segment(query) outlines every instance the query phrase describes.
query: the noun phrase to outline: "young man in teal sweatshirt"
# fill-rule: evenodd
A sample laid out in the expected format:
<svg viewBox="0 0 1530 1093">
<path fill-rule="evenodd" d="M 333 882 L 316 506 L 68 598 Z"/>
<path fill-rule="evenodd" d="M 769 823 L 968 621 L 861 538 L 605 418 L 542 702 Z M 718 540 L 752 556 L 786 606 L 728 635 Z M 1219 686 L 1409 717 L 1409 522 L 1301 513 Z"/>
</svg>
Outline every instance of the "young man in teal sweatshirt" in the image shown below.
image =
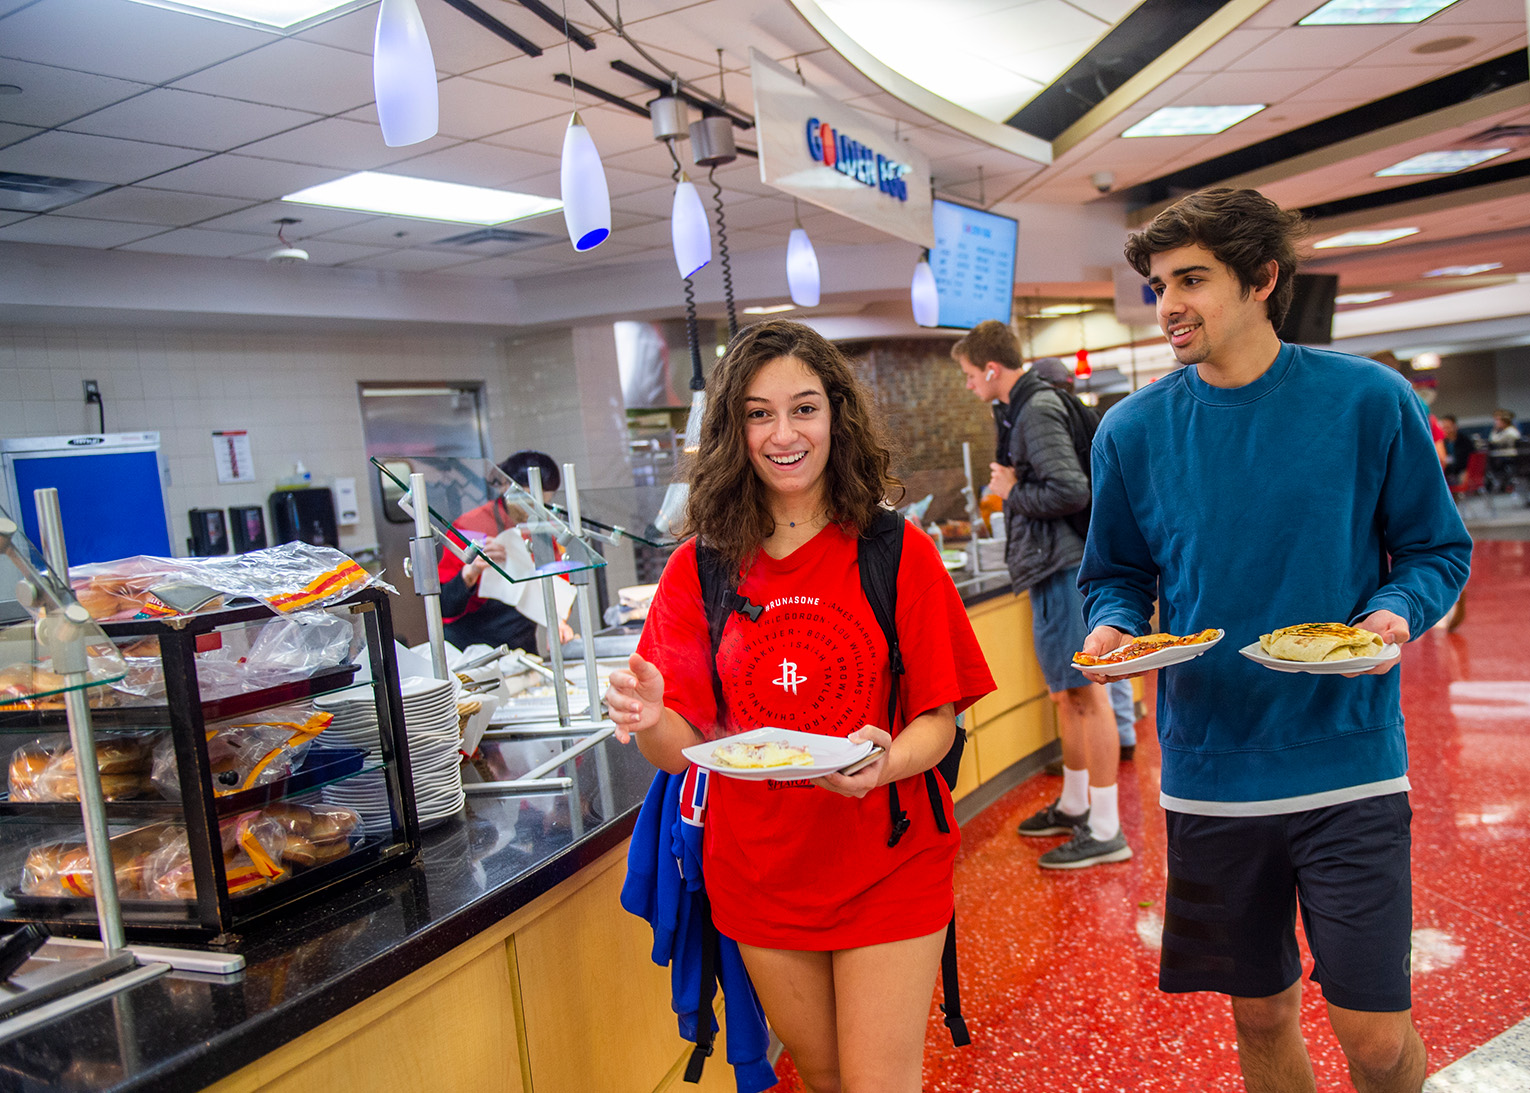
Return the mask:
<svg viewBox="0 0 1530 1093">
<path fill-rule="evenodd" d="M 1223 627 L 1227 637 L 1203 656 L 1160 671 L 1161 803 L 1168 813 L 1168 887 L 1159 987 L 1167 991 L 1216 991 L 1230 995 L 1246 1086 L 1257 1093 L 1316 1088 L 1299 1023 L 1300 967 L 1294 929 L 1297 898 L 1333 1028 L 1360 1093 L 1418 1093 L 1425 1075 L 1424 1047 L 1412 1022 L 1409 977 L 1411 906 L 1407 758 L 1396 659 L 1363 675 L 1277 673 L 1237 654 L 1276 628 L 1306 622 L 1346 622 L 1399 644 L 1428 631 L 1453 603 L 1467 580 L 1471 544 L 1443 480 L 1423 408 L 1399 374 L 1367 358 L 1282 343 L 1275 332 L 1290 305 L 1301 220 L 1253 191 L 1211 190 L 1186 197 L 1128 239 L 1126 258 L 1158 294 L 1158 319 L 1182 368 L 1122 401 L 1105 419 L 1093 445 L 1093 514 L 1080 575 L 1090 633 L 1084 651 L 1098 656 L 1147 631 L 1156 600 L 1161 631 L 1182 634 Z"/>
</svg>

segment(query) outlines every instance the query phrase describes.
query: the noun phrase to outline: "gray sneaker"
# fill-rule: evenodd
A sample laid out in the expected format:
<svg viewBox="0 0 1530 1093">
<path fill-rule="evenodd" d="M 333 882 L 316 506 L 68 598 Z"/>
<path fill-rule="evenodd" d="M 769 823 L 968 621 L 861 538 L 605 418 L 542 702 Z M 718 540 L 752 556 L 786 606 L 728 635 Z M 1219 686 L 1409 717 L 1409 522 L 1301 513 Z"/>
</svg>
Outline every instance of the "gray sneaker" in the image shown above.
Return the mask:
<svg viewBox="0 0 1530 1093">
<path fill-rule="evenodd" d="M 1102 863 L 1126 861 L 1132 857 L 1133 853 L 1124 836 L 1124 831 L 1119 831 L 1113 838 L 1102 841 L 1095 838 L 1087 827 L 1081 827 L 1070 841 L 1049 851 L 1041 856 L 1038 863 L 1042 868 L 1055 869 L 1079 869 Z"/>
<path fill-rule="evenodd" d="M 1087 809 L 1082 815 L 1071 815 L 1058 808 L 1059 798 L 1019 824 L 1017 829 L 1020 836 L 1041 837 L 1067 834 L 1072 835 L 1087 823 L 1089 813 Z"/>
</svg>

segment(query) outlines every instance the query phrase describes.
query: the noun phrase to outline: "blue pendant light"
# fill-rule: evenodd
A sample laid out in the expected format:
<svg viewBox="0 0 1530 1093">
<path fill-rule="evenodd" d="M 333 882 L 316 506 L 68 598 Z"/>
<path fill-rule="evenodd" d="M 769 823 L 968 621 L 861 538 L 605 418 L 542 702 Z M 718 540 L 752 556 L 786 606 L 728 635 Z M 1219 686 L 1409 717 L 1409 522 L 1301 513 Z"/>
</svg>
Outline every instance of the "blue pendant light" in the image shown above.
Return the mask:
<svg viewBox="0 0 1530 1093">
<path fill-rule="evenodd" d="M 561 165 L 561 197 L 566 225 L 574 250 L 581 252 L 593 249 L 610 236 L 611 218 L 609 194 L 601 160 L 592 138 L 576 110 L 572 116 L 564 137 Z"/>
<path fill-rule="evenodd" d="M 672 210 L 672 244 L 680 276 L 688 279 L 712 259 L 710 226 L 699 193 L 683 172 L 676 188 Z"/>
<path fill-rule="evenodd" d="M 820 273 L 815 251 L 806 232 L 799 223 L 790 233 L 787 250 L 787 277 L 790 295 L 793 302 L 800 307 L 814 307 L 820 303 Z"/>
<path fill-rule="evenodd" d="M 911 302 L 915 322 L 921 327 L 934 327 L 938 325 L 939 317 L 939 300 L 935 279 L 928 260 L 929 252 L 925 250 L 915 268 L 911 286 Z"/>
<path fill-rule="evenodd" d="M 385 142 L 390 148 L 414 144 L 436 136 L 439 126 L 439 103 L 436 73 L 431 47 L 415 0 L 381 0 L 374 42 L 374 90 L 380 125 Z"/>
</svg>

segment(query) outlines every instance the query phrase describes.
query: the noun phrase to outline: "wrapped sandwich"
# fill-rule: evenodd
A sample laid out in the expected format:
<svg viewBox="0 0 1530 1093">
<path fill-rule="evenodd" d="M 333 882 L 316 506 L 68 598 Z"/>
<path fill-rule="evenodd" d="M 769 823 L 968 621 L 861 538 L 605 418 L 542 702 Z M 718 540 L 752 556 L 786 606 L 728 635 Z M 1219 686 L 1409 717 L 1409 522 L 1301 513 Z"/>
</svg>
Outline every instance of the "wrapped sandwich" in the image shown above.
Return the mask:
<svg viewBox="0 0 1530 1093">
<path fill-rule="evenodd" d="M 1384 647 L 1383 639 L 1373 632 L 1338 623 L 1309 623 L 1283 627 L 1260 637 L 1260 648 L 1266 654 L 1277 659 L 1310 663 L 1344 660 L 1381 655 Z"/>
</svg>

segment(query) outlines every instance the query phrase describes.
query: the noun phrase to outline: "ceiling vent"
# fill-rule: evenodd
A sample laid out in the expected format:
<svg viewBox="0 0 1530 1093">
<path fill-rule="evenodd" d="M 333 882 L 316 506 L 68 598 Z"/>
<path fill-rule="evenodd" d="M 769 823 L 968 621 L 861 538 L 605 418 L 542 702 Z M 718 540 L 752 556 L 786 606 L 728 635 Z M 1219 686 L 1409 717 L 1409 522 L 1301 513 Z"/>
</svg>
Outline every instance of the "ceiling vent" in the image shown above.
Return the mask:
<svg viewBox="0 0 1530 1093">
<path fill-rule="evenodd" d="M 438 240 L 430 245 L 440 247 L 478 247 L 498 255 L 539 247 L 559 240 L 565 237 L 542 233 L 494 227 L 488 227 L 467 232 Z"/>
<path fill-rule="evenodd" d="M 0 172 L 0 209 L 40 213 L 65 206 L 113 188 L 114 184 L 100 182 L 8 172 Z"/>
</svg>

